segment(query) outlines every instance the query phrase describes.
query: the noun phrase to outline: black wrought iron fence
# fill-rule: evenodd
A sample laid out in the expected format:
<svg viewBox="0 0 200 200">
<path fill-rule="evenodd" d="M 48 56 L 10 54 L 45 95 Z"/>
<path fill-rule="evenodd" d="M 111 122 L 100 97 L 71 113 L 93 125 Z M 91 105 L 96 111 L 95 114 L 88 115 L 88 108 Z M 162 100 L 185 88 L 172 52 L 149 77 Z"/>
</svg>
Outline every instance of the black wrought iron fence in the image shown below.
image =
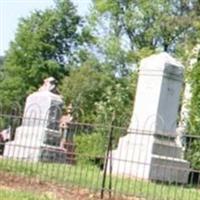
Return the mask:
<svg viewBox="0 0 200 200">
<path fill-rule="evenodd" d="M 183 139 L 183 145 L 177 145 L 175 137 L 171 135 L 154 133 L 143 130 L 129 130 L 111 125 L 100 125 L 77 123 L 70 123 L 64 135 L 62 131 L 52 128 L 55 126 L 44 126 L 46 120 L 36 119 L 31 118 L 31 124 L 27 123 L 23 125 L 21 117 L 13 115 L 0 115 L 1 121 L 0 147 L 1 151 L 0 168 L 0 175 L 15 176 L 23 177 L 62 185 L 68 188 L 86 188 L 98 194 L 100 198 L 109 197 L 136 197 L 139 199 L 165 200 L 169 199 L 180 200 L 200 200 L 200 179 L 199 175 L 200 163 L 200 136 L 194 136 L 186 135 Z"/>
</svg>

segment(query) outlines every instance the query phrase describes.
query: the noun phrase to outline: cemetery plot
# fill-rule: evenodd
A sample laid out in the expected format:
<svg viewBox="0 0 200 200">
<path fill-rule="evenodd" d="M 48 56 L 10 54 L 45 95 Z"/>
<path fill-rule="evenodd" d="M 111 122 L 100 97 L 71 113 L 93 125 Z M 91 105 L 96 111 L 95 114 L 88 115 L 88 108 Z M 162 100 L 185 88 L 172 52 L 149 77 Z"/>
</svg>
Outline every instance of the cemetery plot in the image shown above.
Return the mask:
<svg viewBox="0 0 200 200">
<path fill-rule="evenodd" d="M 9 175 L 7 177 L 14 177 L 40 183 L 58 185 L 67 190 L 78 191 L 89 191 L 85 193 L 94 193 L 99 197 L 103 198 L 112 197 L 122 197 L 126 199 L 159 200 L 196 200 L 200 199 L 200 186 L 199 171 L 191 168 L 190 163 L 184 158 L 190 158 L 194 152 L 190 152 L 190 145 L 187 138 L 184 146 L 176 139 L 182 139 L 183 135 L 176 135 L 179 100 L 183 76 L 183 66 L 173 58 L 164 52 L 160 54 L 151 56 L 141 61 L 134 111 L 128 128 L 116 127 L 113 123 L 107 123 L 103 125 L 84 124 L 76 122 L 72 122 L 65 124 L 65 119 L 73 119 L 69 116 L 61 117 L 63 100 L 58 94 L 54 93 L 55 87 L 48 83 L 32 94 L 27 98 L 23 116 L 19 116 L 18 125 L 14 130 L 13 140 L 5 143 L 3 150 L 3 156 L 0 162 L 0 173 Z M 17 116 L 1 115 L 5 122 L 11 122 Z M 200 141 L 200 137 L 195 139 Z M 185 147 L 187 151 L 184 152 Z M 194 139 L 190 142 L 193 143 Z"/>
</svg>

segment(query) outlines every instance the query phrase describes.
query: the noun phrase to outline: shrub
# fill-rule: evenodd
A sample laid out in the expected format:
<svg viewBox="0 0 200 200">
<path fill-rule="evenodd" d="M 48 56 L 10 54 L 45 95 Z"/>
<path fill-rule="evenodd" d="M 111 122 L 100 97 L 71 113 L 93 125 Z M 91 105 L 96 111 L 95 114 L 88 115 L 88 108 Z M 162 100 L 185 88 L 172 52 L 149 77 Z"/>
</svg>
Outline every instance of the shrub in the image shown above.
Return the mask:
<svg viewBox="0 0 200 200">
<path fill-rule="evenodd" d="M 82 133 L 76 136 L 75 137 L 75 147 L 76 145 L 75 151 L 77 155 L 77 161 L 82 164 L 94 164 L 100 167 L 100 168 L 103 166 L 104 158 L 106 151 L 106 144 L 107 142 L 105 134 L 104 134 L 100 132 L 93 132 L 95 133 L 86 134 Z"/>
<path fill-rule="evenodd" d="M 200 140 L 193 139 L 195 140 L 191 141 L 190 142 L 190 143 L 187 148 L 186 153 L 186 159 L 191 163 L 191 167 L 196 170 L 200 170 Z"/>
</svg>

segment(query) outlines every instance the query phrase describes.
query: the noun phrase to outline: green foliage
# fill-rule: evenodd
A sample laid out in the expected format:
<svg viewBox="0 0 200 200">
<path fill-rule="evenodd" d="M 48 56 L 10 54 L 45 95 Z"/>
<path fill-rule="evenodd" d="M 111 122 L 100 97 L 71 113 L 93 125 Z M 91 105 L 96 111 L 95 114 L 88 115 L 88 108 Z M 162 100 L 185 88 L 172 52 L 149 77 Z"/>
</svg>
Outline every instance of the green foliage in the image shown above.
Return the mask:
<svg viewBox="0 0 200 200">
<path fill-rule="evenodd" d="M 29 93 L 35 90 L 42 83 L 43 79 L 49 76 L 54 76 L 59 82 L 68 71 L 67 65 L 73 60 L 73 52 L 83 43 L 83 37 L 81 37 L 78 28 L 81 24 L 81 20 L 76 11 L 72 3 L 68 0 L 57 0 L 54 8 L 50 8 L 43 11 L 36 11 L 31 13 L 27 18 L 21 19 L 18 28 L 15 39 L 11 44 L 5 58 L 4 66 L 5 72 L 5 79 L 0 84 L 0 101 L 4 103 L 5 106 L 9 107 L 11 102 L 16 101 L 21 103 L 27 95 Z"/>
<path fill-rule="evenodd" d="M 82 67 L 78 69 L 71 72 L 69 77 L 66 77 L 63 81 L 61 88 L 61 92 L 65 98 L 67 102 L 72 102 L 74 107 L 75 118 L 79 120 L 79 121 L 90 122 L 94 121 L 95 115 L 95 102 L 99 101 L 101 98 L 102 93 L 104 92 L 104 88 L 108 85 L 110 85 L 112 81 L 106 74 L 99 72 L 96 71 L 89 66 L 82 66 Z"/>
<path fill-rule="evenodd" d="M 103 71 L 98 70 L 98 65 L 93 67 L 87 62 L 86 65 L 82 67 L 71 72 L 69 76 L 64 79 L 62 83 L 61 90 L 62 93 L 67 102 L 72 102 L 74 108 L 74 112 L 76 120 L 84 122 L 95 123 L 103 123 L 109 124 L 111 121 L 113 110 L 116 114 L 117 124 L 126 125 L 129 116 L 132 109 L 132 101 L 135 89 L 135 83 L 134 85 L 135 76 L 123 78 L 117 78 L 110 74 Z"/>
<path fill-rule="evenodd" d="M 129 74 L 131 68 L 136 67 L 141 59 L 155 52 L 165 51 L 174 53 L 178 56 L 183 56 L 185 45 L 194 44 L 198 37 L 197 33 L 199 29 L 199 2 L 196 0 L 192 1 L 188 0 L 184 1 L 180 0 L 168 0 L 144 1 L 146 0 L 137 1 L 123 0 L 125 1 L 107 0 L 93 0 L 94 5 L 90 19 L 90 23 L 93 28 L 93 32 L 97 35 L 99 52 L 105 57 L 105 61 L 116 74 L 116 72 L 122 76 Z"/>
<path fill-rule="evenodd" d="M 2 68 L 4 61 L 4 57 L 2 56 L 0 56 L 0 70 Z"/>
<path fill-rule="evenodd" d="M 193 68 L 190 74 L 190 80 L 192 91 L 192 98 L 190 104 L 190 113 L 189 126 L 189 130 L 190 134 L 196 135 L 200 135 L 200 63 L 198 62 Z"/>
<path fill-rule="evenodd" d="M 189 75 L 190 75 L 189 82 L 191 84 L 191 88 L 192 96 L 191 101 L 189 105 L 189 111 L 190 109 L 188 124 L 188 130 L 189 134 L 193 135 L 200 136 L 200 63 L 198 58 L 198 61 L 196 65 L 192 68 L 192 70 Z M 192 143 L 188 145 L 186 153 L 186 157 L 190 162 L 192 167 L 197 170 L 200 170 L 200 139 L 198 138 L 189 142 Z"/>
<path fill-rule="evenodd" d="M 195 138 L 192 142 L 191 140 L 190 143 L 187 148 L 186 153 L 186 159 L 191 163 L 191 167 L 196 170 L 200 170 L 200 141 L 196 139 L 195 141 Z"/>
<path fill-rule="evenodd" d="M 190 0 L 183 1 L 181 0 L 168 0 L 170 1 L 157 0 L 152 2 L 148 1 L 132 1 L 126 0 L 122 1 L 108 0 L 94 0 L 94 9 L 96 9 L 98 14 L 97 21 L 105 20 L 106 16 L 109 23 L 109 28 L 112 28 L 111 33 L 115 32 L 113 33 L 116 35 L 121 36 L 125 34 L 131 42 L 131 49 L 137 51 L 144 47 L 153 48 L 161 48 L 167 51 L 174 48 L 173 46 L 182 40 L 191 30 L 194 31 L 198 17 L 199 2 L 196 0 L 191 2 Z"/>
<path fill-rule="evenodd" d="M 75 139 L 75 145 L 76 147 L 75 151 L 77 156 L 76 157 L 77 161 L 82 164 L 95 164 L 100 167 L 102 167 L 104 162 L 104 157 L 106 152 L 107 140 L 106 135 L 105 133 L 97 132 L 92 132 L 94 133 L 86 134 L 81 134 L 76 136 Z"/>
<path fill-rule="evenodd" d="M 136 87 L 137 74 L 135 73 L 130 77 L 118 79 L 111 85 L 107 86 L 103 92 L 101 100 L 98 102 L 96 102 L 97 113 L 98 113 L 97 117 L 97 121 L 100 122 L 109 123 L 112 118 L 113 113 L 115 114 L 115 118 L 113 122 L 116 126 L 118 126 L 127 127 L 130 121 L 129 121 L 131 116 L 133 104 L 133 97 L 135 93 Z"/>
<path fill-rule="evenodd" d="M 0 80 L 1 82 L 4 78 L 4 57 L 2 56 L 0 56 Z"/>
</svg>

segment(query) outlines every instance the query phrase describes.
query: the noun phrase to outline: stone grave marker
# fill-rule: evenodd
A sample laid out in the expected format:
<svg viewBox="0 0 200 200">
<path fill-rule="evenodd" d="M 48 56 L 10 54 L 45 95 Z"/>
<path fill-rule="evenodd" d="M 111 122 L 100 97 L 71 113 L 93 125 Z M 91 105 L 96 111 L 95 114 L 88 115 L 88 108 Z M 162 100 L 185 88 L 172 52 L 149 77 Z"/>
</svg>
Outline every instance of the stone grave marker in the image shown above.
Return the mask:
<svg viewBox="0 0 200 200">
<path fill-rule="evenodd" d="M 21 126 L 16 129 L 14 141 L 8 142 L 6 143 L 4 151 L 4 157 L 19 159 L 29 160 L 34 161 L 46 161 L 65 162 L 65 156 L 63 151 L 60 147 L 60 142 L 61 136 L 59 130 L 59 120 L 61 115 L 61 111 L 63 103 L 61 96 L 53 92 L 55 89 L 55 85 L 50 82 L 56 80 L 51 77 L 49 79 L 45 79 L 44 84 L 40 89 L 27 97 Z"/>
<path fill-rule="evenodd" d="M 183 79 L 183 65 L 166 53 L 160 53 L 146 58 L 141 61 L 134 108 L 131 121 L 126 136 L 120 138 L 117 149 L 112 151 L 112 159 L 108 166 L 108 169 L 112 161 L 113 174 L 122 175 L 144 179 L 155 180 L 170 182 L 187 183 L 189 171 L 189 163 L 183 159 L 183 152 L 181 147 L 176 142 L 176 133 L 180 95 Z"/>
</svg>

